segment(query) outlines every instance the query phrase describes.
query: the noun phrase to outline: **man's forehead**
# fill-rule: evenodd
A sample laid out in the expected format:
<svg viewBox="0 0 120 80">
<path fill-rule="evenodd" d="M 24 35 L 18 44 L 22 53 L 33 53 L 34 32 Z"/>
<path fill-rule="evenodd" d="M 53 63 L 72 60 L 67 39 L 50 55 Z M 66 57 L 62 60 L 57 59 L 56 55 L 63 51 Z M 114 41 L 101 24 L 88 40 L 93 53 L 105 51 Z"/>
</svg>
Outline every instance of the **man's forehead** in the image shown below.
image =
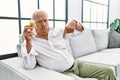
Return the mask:
<svg viewBox="0 0 120 80">
<path fill-rule="evenodd" d="M 38 17 L 34 20 L 37 21 L 41 21 L 48 20 L 48 18 L 46 17 Z"/>
<path fill-rule="evenodd" d="M 48 19 L 47 16 L 38 16 L 34 19 L 37 20 L 43 20 Z"/>
</svg>

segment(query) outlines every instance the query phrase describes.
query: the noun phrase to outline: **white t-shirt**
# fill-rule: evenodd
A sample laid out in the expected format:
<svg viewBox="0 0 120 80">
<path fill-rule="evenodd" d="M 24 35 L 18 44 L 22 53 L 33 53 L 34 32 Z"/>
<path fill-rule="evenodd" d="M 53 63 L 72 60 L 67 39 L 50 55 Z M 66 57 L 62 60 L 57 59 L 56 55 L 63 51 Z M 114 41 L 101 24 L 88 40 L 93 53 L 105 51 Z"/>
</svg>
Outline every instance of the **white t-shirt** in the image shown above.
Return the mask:
<svg viewBox="0 0 120 80">
<path fill-rule="evenodd" d="M 48 36 L 48 40 L 47 40 L 40 38 L 33 37 L 32 40 L 32 48 L 29 54 L 27 54 L 27 49 L 26 51 L 25 43 L 22 47 L 22 48 L 23 64 L 26 69 L 32 69 L 36 66 L 36 62 L 37 63 L 41 66 L 45 67 L 49 69 L 57 71 L 62 72 L 68 69 L 73 65 L 74 61 L 73 57 L 72 57 L 68 51 L 68 50 L 65 39 L 63 37 L 63 30 L 56 31 L 52 29 L 49 32 Z"/>
</svg>

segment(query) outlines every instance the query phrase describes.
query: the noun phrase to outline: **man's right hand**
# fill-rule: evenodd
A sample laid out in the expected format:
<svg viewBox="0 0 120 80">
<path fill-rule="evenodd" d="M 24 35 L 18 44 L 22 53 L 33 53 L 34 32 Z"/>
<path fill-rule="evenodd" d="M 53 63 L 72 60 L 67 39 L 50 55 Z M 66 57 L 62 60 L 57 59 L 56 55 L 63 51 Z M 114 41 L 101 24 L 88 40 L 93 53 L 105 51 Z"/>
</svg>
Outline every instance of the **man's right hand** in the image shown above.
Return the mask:
<svg viewBox="0 0 120 80">
<path fill-rule="evenodd" d="M 25 25 L 27 26 L 24 26 L 24 29 L 23 34 L 26 40 L 27 41 L 31 41 L 32 37 L 32 35 L 34 35 L 33 31 L 33 27 L 30 27 L 29 25 Z"/>
</svg>

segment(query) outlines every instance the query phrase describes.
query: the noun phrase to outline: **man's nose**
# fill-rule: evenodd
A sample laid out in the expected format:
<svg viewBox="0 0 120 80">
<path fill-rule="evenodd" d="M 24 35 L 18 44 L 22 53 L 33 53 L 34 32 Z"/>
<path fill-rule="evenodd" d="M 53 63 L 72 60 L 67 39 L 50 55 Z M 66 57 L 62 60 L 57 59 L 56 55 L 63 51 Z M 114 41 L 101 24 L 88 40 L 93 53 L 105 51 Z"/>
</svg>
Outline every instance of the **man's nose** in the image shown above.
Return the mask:
<svg viewBox="0 0 120 80">
<path fill-rule="evenodd" d="M 45 24 L 44 20 L 43 22 L 42 20 L 42 26 L 46 25 Z"/>
</svg>

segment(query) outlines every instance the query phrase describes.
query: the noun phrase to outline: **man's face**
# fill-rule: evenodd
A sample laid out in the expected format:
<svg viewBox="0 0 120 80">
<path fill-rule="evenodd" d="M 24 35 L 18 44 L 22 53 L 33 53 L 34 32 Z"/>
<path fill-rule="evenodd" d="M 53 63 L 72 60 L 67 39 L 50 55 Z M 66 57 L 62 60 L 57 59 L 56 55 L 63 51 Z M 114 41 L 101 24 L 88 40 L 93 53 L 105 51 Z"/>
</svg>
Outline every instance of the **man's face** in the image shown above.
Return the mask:
<svg viewBox="0 0 120 80">
<path fill-rule="evenodd" d="M 49 29 L 49 25 L 47 16 L 43 14 L 41 15 L 42 14 L 38 15 L 34 21 L 35 21 L 36 27 L 35 28 L 37 35 L 43 36 L 48 34 Z"/>
</svg>

